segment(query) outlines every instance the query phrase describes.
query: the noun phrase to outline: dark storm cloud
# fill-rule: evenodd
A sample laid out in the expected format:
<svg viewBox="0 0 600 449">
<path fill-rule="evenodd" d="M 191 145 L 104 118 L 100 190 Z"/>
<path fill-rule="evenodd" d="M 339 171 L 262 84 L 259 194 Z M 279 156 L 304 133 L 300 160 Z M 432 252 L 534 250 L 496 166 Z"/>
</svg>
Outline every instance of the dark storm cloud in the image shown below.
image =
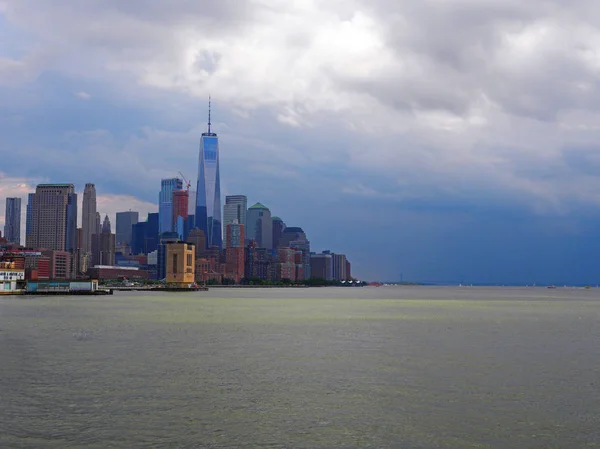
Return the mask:
<svg viewBox="0 0 600 449">
<path fill-rule="evenodd" d="M 369 0 L 306 2 L 264 1 L 133 1 L 0 0 L 0 13 L 10 29 L 0 47 L 0 125 L 3 163 L 0 170 L 17 180 L 22 176 L 83 184 L 89 175 L 80 168 L 93 164 L 100 189 L 110 195 L 131 194 L 146 201 L 156 200 L 157 180 L 181 171 L 195 179 L 199 134 L 204 130 L 206 96 L 213 94 L 215 127 L 221 135 L 224 193 L 246 193 L 254 200 L 267 202 L 274 212 L 307 229 L 318 248 L 327 244 L 359 253 L 373 276 L 401 253 L 402 261 L 425 278 L 436 252 L 445 253 L 435 270 L 460 259 L 459 266 L 445 269 L 449 278 L 461 271 L 477 271 L 478 248 L 488 248 L 490 266 L 510 259 L 510 251 L 523 256 L 529 240 L 536 251 L 567 232 L 549 224 L 568 215 L 574 230 L 595 220 L 584 212 L 600 206 L 600 179 L 596 172 L 600 116 L 598 77 L 600 73 L 600 6 L 593 1 L 433 0 L 415 1 Z M 469 239 L 478 234 L 497 237 L 503 245 Z M 402 237 L 394 247 L 385 237 L 400 228 Z M 379 229 L 366 240 L 360 237 L 369 225 Z M 462 260 L 451 253 L 469 248 Z M 342 222 L 346 232 L 335 233 Z M 536 238 L 538 227 L 545 237 Z"/>
</svg>

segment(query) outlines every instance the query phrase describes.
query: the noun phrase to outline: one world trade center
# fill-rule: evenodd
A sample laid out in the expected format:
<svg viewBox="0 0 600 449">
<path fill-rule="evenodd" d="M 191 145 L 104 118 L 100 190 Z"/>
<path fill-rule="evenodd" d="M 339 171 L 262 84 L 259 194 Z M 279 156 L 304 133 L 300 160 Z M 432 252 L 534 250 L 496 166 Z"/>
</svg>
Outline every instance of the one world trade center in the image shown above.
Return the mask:
<svg viewBox="0 0 600 449">
<path fill-rule="evenodd" d="M 222 247 L 222 227 L 221 210 L 218 137 L 216 133 L 211 132 L 211 106 L 209 97 L 208 131 L 202 134 L 200 142 L 199 163 L 195 217 L 195 227 L 204 231 L 206 238 L 207 248 L 214 246 Z"/>
</svg>

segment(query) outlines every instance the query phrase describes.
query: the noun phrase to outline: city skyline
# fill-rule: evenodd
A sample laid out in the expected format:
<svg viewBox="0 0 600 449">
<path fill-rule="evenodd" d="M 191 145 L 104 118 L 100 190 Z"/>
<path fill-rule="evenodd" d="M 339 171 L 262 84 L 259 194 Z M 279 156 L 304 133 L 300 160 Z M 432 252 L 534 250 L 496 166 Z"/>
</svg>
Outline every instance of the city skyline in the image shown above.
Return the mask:
<svg viewBox="0 0 600 449">
<path fill-rule="evenodd" d="M 600 29 L 588 20 L 596 10 L 591 2 L 502 2 L 502 6 L 462 1 L 456 15 L 457 2 L 437 2 L 434 16 L 427 5 L 357 1 L 342 9 L 340 4 L 263 4 L 250 8 L 225 6 L 216 11 L 199 4 L 158 5 L 141 13 L 122 4 L 75 9 L 63 1 L 33 5 L 32 0 L 8 0 L 0 10 L 0 32 L 6 45 L 0 69 L 2 153 L 1 197 L 21 197 L 23 223 L 26 194 L 42 182 L 73 182 L 79 191 L 89 181 L 98 188 L 98 210 L 112 217 L 116 211 L 138 210 L 142 219 L 156 202 L 157 180 L 177 177 L 179 170 L 196 183 L 199 137 L 205 130 L 206 99 L 212 93 L 214 125 L 220 141 L 221 197 L 244 193 L 251 203 L 261 202 L 291 225 L 303 225 L 314 247 L 343 251 L 352 256 L 355 272 L 363 278 L 414 281 L 520 283 L 564 282 L 570 284 L 594 283 L 600 274 L 593 259 L 600 246 L 596 231 L 600 222 L 600 179 L 597 168 L 597 74 L 595 41 Z"/>
</svg>

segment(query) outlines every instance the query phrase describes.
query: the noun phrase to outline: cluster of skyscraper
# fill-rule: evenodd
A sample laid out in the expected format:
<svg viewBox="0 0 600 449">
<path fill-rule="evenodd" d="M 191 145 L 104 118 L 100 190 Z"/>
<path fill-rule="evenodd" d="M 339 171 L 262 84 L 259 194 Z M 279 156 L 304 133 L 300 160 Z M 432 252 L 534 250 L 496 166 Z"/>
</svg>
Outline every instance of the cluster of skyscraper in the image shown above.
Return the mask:
<svg viewBox="0 0 600 449">
<path fill-rule="evenodd" d="M 73 184 L 42 184 L 37 186 L 35 193 L 29 194 L 26 224 L 26 244 L 27 248 L 51 250 L 70 254 L 71 275 L 107 273 L 107 269 L 93 272 L 94 268 L 118 267 L 141 268 L 160 280 L 164 277 L 164 247 L 165 243 L 186 242 L 195 245 L 197 281 L 229 279 L 239 283 L 243 278 L 249 279 L 302 281 L 313 277 L 344 280 L 350 279 L 350 265 L 345 256 L 328 253 L 311 254 L 309 240 L 301 227 L 287 227 L 280 217 L 272 217 L 269 209 L 259 202 L 248 208 L 246 195 L 227 195 L 222 209 L 221 204 L 218 135 L 211 130 L 209 102 L 208 130 L 201 135 L 196 191 L 190 191 L 191 184 L 182 176 L 162 180 L 158 200 L 158 213 L 149 213 L 145 222 L 139 222 L 139 212 L 130 211 L 116 213 L 116 235 L 112 233 L 108 215 L 101 224 L 97 208 L 95 184 L 86 184 L 83 194 L 81 227 L 77 229 L 77 196 Z M 20 198 L 8 198 L 6 205 L 5 236 L 9 243 L 18 245 L 20 241 Z M 113 274 L 122 275 L 121 271 L 114 269 Z"/>
</svg>

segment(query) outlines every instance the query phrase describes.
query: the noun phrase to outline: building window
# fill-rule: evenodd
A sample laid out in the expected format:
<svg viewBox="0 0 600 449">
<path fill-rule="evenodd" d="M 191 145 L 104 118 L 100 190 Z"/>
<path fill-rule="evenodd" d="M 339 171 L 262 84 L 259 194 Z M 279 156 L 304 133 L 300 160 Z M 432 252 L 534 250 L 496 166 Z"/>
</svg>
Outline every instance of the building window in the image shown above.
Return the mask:
<svg viewBox="0 0 600 449">
<path fill-rule="evenodd" d="M 178 270 L 177 264 L 178 260 L 177 256 L 178 256 L 177 254 L 173 254 L 173 273 L 176 274 L 177 274 Z"/>
</svg>

